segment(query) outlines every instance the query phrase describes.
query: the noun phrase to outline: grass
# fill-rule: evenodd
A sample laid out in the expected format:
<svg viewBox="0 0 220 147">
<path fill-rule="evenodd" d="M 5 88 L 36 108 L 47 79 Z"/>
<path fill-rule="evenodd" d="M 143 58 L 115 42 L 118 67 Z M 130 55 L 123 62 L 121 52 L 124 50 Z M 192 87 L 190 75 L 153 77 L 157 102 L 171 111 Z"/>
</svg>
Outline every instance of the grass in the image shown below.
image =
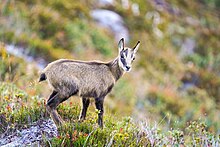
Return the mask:
<svg viewBox="0 0 220 147">
<path fill-rule="evenodd" d="M 110 43 L 114 40 L 109 36 L 109 32 L 99 27 L 92 22 L 89 17 L 89 8 L 85 7 L 83 3 L 76 1 L 73 3 L 69 0 L 61 1 L 63 2 L 51 1 L 35 1 L 31 2 L 24 0 L 17 1 L 7 1 L 0 4 L 2 15 L 0 23 L 2 27 L 0 29 L 0 40 L 6 43 L 15 44 L 22 47 L 26 48 L 29 54 L 36 57 L 41 57 L 50 62 L 56 59 L 61 58 L 71 58 L 76 55 L 85 54 L 84 51 L 91 50 L 96 53 L 99 53 L 106 57 L 112 55 L 112 49 L 114 46 Z"/>
<path fill-rule="evenodd" d="M 220 143 L 220 138 L 207 130 L 207 125 L 201 120 L 189 122 L 183 129 L 177 128 L 165 128 L 159 123 L 146 123 L 146 121 L 135 121 L 130 117 L 123 117 L 119 118 L 113 115 L 107 113 L 104 117 L 105 127 L 102 129 L 99 128 L 96 121 L 97 117 L 97 111 L 88 111 L 87 118 L 84 122 L 78 122 L 78 116 L 80 112 L 80 106 L 67 101 L 58 107 L 58 111 L 62 117 L 66 120 L 66 123 L 58 128 L 59 135 L 49 140 L 43 140 L 40 145 L 53 146 L 170 146 L 168 145 L 177 146 L 184 145 L 189 146 L 193 145 L 194 146 L 200 145 L 205 146 L 218 146 Z M 5 133 L 9 134 L 15 130 L 25 127 L 40 119 L 47 119 L 49 118 L 45 110 L 45 100 L 37 96 L 29 96 L 26 92 L 21 90 L 12 84 L 4 83 L 0 83 L 0 105 L 3 109 L 0 110 L 1 126 L 0 134 Z"/>
</svg>

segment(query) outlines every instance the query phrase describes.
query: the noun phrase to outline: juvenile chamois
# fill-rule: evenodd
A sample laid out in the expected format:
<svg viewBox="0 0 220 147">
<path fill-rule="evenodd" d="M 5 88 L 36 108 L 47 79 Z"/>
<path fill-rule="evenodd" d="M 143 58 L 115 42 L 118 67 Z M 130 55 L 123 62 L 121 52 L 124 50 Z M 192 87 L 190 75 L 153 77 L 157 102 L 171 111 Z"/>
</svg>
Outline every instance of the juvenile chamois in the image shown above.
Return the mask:
<svg viewBox="0 0 220 147">
<path fill-rule="evenodd" d="M 129 72 L 131 69 L 131 65 L 135 58 L 135 56 L 140 44 L 139 40 L 134 48 L 129 48 L 124 46 L 124 39 L 122 38 L 118 44 L 118 51 L 119 49 L 118 57 L 111 61 L 106 63 L 102 62 L 97 62 L 93 61 L 91 62 L 79 61 L 75 60 L 63 59 L 57 60 L 48 64 L 46 68 L 42 70 L 40 77 L 39 82 L 47 80 L 49 84 L 53 91 L 48 100 L 47 101 L 46 108 L 56 125 L 60 125 L 63 121 L 57 112 L 56 107 L 61 103 L 66 100 L 70 97 L 74 95 L 82 97 L 82 110 L 79 119 L 84 120 L 86 116 L 87 109 L 89 105 L 91 96 L 95 99 L 95 103 L 96 107 L 99 111 L 98 116 L 98 123 L 101 128 L 103 127 L 103 112 L 104 114 L 103 106 L 104 98 L 112 89 L 117 80 L 125 73 L 123 72 Z"/>
</svg>

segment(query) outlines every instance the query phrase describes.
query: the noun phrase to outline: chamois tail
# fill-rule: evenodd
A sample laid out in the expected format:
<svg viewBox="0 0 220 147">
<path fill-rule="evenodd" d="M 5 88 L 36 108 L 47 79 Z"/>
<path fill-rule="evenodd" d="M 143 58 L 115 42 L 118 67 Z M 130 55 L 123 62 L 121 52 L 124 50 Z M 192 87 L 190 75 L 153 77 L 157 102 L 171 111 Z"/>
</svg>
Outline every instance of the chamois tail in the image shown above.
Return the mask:
<svg viewBox="0 0 220 147">
<path fill-rule="evenodd" d="M 46 80 L 47 78 L 45 73 L 43 73 L 40 75 L 39 82 Z"/>
</svg>

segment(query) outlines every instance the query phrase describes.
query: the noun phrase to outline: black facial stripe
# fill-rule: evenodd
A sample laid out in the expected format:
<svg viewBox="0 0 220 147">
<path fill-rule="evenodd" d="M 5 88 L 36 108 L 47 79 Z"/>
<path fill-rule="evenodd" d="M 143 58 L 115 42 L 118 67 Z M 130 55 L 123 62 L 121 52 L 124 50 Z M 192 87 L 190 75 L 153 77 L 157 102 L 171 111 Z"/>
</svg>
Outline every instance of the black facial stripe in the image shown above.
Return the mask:
<svg viewBox="0 0 220 147">
<path fill-rule="evenodd" d="M 125 52 L 126 58 L 128 54 L 128 49 L 127 49 L 123 52 Z"/>
<path fill-rule="evenodd" d="M 128 65 L 127 64 L 125 60 L 125 58 L 121 58 L 121 61 L 124 66 Z"/>
<path fill-rule="evenodd" d="M 121 51 L 120 54 L 121 57 L 124 57 L 123 51 Z"/>
</svg>

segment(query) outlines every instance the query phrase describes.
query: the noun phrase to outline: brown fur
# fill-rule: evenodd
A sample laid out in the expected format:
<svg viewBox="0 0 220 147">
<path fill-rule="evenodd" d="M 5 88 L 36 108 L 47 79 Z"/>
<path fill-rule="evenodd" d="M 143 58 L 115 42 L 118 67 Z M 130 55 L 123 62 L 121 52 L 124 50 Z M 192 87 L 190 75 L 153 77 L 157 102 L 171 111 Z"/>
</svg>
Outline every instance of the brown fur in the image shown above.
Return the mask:
<svg viewBox="0 0 220 147">
<path fill-rule="evenodd" d="M 103 115 L 104 111 L 103 106 L 104 98 L 112 89 L 117 80 L 122 76 L 125 70 L 128 71 L 130 70 L 133 55 L 137 50 L 140 42 L 139 41 L 134 49 L 124 50 L 124 39 L 122 38 L 119 42 L 119 57 L 112 61 L 107 63 L 94 61 L 90 62 L 80 61 L 75 60 L 63 59 L 57 60 L 49 64 L 42 72 L 40 76 L 39 82 L 42 81 L 47 80 L 53 91 L 49 98 L 47 102 L 46 108 L 48 112 L 51 116 L 55 123 L 58 125 L 62 124 L 63 121 L 57 112 L 56 107 L 61 103 L 69 98 L 70 96 L 75 95 L 82 97 L 82 101 L 83 107 L 81 112 L 80 119 L 81 120 L 85 119 L 86 115 L 86 112 L 90 102 L 89 99 L 91 97 L 95 98 L 95 103 L 96 107 L 99 111 L 98 116 L 98 123 L 100 127 L 103 127 Z M 121 57 L 124 53 L 126 55 L 126 59 Z M 128 58 L 128 52 L 130 56 Z"/>
<path fill-rule="evenodd" d="M 116 59 L 108 63 L 96 62 L 89 62 L 77 61 L 65 59 L 61 59 L 53 62 L 48 65 L 43 71 L 44 75 L 45 74 L 49 84 L 53 89 L 53 90 L 58 92 L 59 93 L 64 97 L 69 97 L 72 95 L 77 95 L 81 97 L 102 97 L 106 95 L 110 92 L 116 81 L 123 75 L 124 71 L 119 67 L 118 63 L 118 59 L 116 57 Z"/>
<path fill-rule="evenodd" d="M 49 84 L 52 88 L 53 92 L 47 102 L 47 106 L 46 107 L 48 112 L 56 124 L 59 125 L 63 123 L 62 119 L 56 111 L 56 107 L 61 103 L 69 98 L 70 96 L 75 95 L 82 97 L 83 106 L 80 117 L 80 120 L 84 120 L 86 116 L 86 112 L 89 105 L 89 100 L 86 100 L 91 97 L 95 98 L 96 108 L 100 111 L 98 115 L 98 123 L 100 127 L 103 127 L 103 112 L 104 114 L 103 104 L 105 96 L 111 91 L 116 81 L 123 75 L 124 71 L 119 66 L 118 61 L 118 57 L 112 61 L 107 63 L 99 62 L 88 62 L 63 59 L 58 60 L 51 63 L 44 69 L 40 77 L 40 81 L 47 80 Z"/>
</svg>

